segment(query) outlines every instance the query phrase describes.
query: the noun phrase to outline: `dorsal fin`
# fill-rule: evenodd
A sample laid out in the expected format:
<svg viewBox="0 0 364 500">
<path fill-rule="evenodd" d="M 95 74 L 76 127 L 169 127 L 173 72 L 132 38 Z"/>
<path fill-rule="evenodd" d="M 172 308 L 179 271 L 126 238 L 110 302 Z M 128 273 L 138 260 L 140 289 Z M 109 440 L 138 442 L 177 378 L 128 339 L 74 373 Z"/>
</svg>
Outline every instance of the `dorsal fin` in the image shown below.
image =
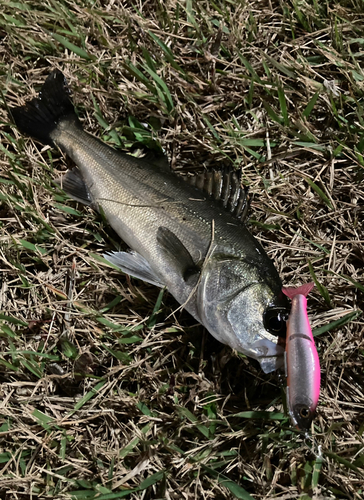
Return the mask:
<svg viewBox="0 0 364 500">
<path fill-rule="evenodd" d="M 192 175 L 180 175 L 190 185 L 199 189 L 205 194 L 219 202 L 232 214 L 243 223 L 246 218 L 249 206 L 247 193 L 248 189 L 241 186 L 241 174 L 234 170 L 226 168 L 222 170 L 205 170 L 199 173 Z"/>
</svg>

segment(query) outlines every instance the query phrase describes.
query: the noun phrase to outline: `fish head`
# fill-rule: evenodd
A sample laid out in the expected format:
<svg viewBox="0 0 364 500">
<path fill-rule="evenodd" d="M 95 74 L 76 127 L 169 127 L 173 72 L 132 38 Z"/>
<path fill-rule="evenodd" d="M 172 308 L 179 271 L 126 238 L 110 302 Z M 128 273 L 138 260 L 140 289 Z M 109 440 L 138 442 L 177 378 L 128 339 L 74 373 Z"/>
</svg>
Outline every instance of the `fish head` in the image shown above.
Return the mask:
<svg viewBox="0 0 364 500">
<path fill-rule="evenodd" d="M 264 372 L 269 373 L 283 366 L 284 345 L 286 332 L 286 320 L 288 316 L 288 303 L 280 289 L 280 281 L 277 273 L 277 285 L 272 288 L 271 283 L 266 281 L 259 270 L 242 259 L 236 258 L 214 256 L 204 267 L 201 274 L 197 299 L 199 314 L 202 322 L 213 336 L 223 343 L 229 345 L 234 349 L 258 360 Z"/>
</svg>

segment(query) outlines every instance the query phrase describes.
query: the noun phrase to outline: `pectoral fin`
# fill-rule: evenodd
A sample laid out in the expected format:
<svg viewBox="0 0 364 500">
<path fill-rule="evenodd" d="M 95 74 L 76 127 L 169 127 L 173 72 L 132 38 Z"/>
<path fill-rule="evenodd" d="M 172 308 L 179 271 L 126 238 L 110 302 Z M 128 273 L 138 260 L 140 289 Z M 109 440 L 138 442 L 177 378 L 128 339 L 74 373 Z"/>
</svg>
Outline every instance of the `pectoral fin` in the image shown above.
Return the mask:
<svg viewBox="0 0 364 500">
<path fill-rule="evenodd" d="M 170 230 L 166 227 L 162 226 L 158 228 L 157 235 L 157 242 L 165 259 L 171 264 L 172 268 L 179 270 L 182 277 L 186 283 L 193 284 L 193 281 L 197 281 L 200 271 L 200 267 L 195 264 L 190 253 L 178 237 Z"/>
<path fill-rule="evenodd" d="M 149 283 L 162 288 L 165 286 L 156 275 L 145 258 L 135 251 L 129 252 L 115 252 L 102 255 L 107 261 L 121 269 L 125 273 Z"/>
</svg>

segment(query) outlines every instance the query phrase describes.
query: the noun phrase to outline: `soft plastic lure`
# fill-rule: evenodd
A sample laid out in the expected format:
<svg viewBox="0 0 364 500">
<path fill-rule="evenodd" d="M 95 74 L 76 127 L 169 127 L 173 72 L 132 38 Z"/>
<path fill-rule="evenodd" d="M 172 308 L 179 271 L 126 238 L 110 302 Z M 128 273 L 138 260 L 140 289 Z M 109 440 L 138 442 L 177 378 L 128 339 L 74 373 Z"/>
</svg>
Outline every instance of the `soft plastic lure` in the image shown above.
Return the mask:
<svg viewBox="0 0 364 500">
<path fill-rule="evenodd" d="M 287 329 L 285 363 L 287 382 L 287 401 L 290 415 L 294 425 L 300 429 L 306 431 L 309 429 L 314 416 L 319 397 L 320 387 L 320 368 L 319 359 L 312 333 L 307 313 L 307 296 L 314 286 L 314 283 L 309 283 L 297 288 L 283 288 L 283 293 L 292 300 L 292 306 L 287 325 Z"/>
</svg>

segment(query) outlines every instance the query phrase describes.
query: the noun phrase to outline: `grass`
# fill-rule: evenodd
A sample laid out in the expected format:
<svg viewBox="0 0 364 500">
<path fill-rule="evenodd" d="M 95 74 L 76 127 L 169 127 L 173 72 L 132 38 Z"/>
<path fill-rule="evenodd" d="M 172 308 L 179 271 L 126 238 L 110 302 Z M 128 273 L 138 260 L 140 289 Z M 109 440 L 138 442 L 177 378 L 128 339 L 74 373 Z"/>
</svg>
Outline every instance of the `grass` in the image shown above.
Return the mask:
<svg viewBox="0 0 364 500">
<path fill-rule="evenodd" d="M 119 498 L 309 499 L 362 498 L 364 490 L 364 463 L 363 288 L 364 231 L 362 222 L 364 201 L 363 40 L 362 2 L 358 0 L 242 2 L 230 1 L 108 2 L 84 0 L 0 1 L 1 80 L 0 138 L 0 255 L 2 276 L 0 294 L 0 455 L 0 498 L 114 499 Z M 232 165 L 239 169 L 253 196 L 250 229 L 266 248 L 287 286 L 314 280 L 317 285 L 309 298 L 309 313 L 315 333 L 322 367 L 322 392 L 312 439 L 306 440 L 291 426 L 286 412 L 282 378 L 277 374 L 264 376 L 257 364 L 217 343 L 184 312 L 171 315 L 177 305 L 167 293 L 123 275 L 105 263 L 101 255 L 121 243 L 102 217 L 68 199 L 53 182 L 69 165 L 69 159 L 22 136 L 10 123 L 6 106 L 22 103 L 39 88 L 53 67 L 64 70 L 86 129 L 111 144 L 124 149 L 147 148 L 166 152 L 173 169 L 192 172 L 208 166 Z"/>
</svg>

